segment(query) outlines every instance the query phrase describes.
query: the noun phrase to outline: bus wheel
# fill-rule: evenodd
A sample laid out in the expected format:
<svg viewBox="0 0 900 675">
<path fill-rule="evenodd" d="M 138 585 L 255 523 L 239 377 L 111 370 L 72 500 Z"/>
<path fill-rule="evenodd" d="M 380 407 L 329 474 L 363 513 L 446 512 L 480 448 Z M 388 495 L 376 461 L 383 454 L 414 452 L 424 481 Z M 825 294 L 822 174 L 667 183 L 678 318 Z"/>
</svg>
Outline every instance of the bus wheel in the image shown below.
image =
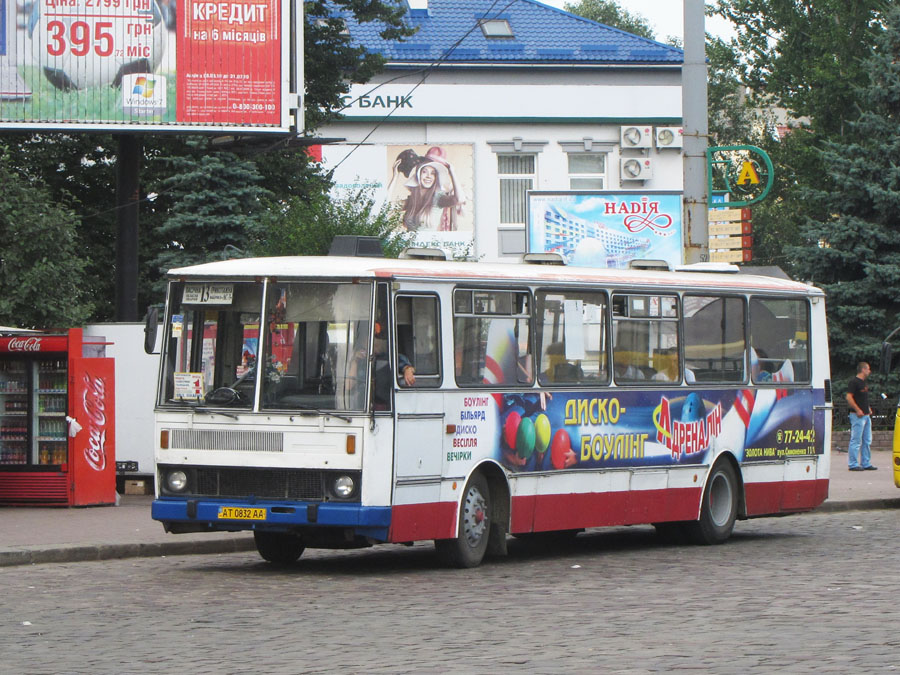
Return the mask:
<svg viewBox="0 0 900 675">
<path fill-rule="evenodd" d="M 287 564 L 292 563 L 299 559 L 305 549 L 302 539 L 295 535 L 284 533 L 254 531 L 254 536 L 256 547 L 261 557 L 267 561 L 278 564 Z"/>
<path fill-rule="evenodd" d="M 738 504 L 738 482 L 732 465 L 725 460 L 716 464 L 713 468 L 704 491 L 699 520 L 687 523 L 686 528 L 692 540 L 696 543 L 705 545 L 722 543 L 728 539 L 732 533 L 737 514 Z"/>
<path fill-rule="evenodd" d="M 487 481 L 482 474 L 478 473 L 471 477 L 465 488 L 459 516 L 457 538 L 435 541 L 436 552 L 442 563 L 449 566 L 461 568 L 469 568 L 479 566 L 487 549 L 491 524 L 490 515 L 490 494 Z"/>
</svg>

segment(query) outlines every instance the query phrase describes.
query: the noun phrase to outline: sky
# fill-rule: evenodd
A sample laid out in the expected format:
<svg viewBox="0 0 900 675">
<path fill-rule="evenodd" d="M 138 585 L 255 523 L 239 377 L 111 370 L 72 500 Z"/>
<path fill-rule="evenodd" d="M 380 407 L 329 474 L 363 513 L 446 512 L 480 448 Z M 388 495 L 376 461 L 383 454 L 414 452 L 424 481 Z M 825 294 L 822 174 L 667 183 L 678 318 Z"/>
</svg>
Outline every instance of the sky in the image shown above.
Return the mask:
<svg viewBox="0 0 900 675">
<path fill-rule="evenodd" d="M 616 0 L 618 5 L 633 15 L 641 15 L 649 22 L 659 41 L 665 41 L 667 37 L 672 36 L 683 38 L 683 0 Z M 706 32 L 726 39 L 733 36 L 733 31 L 730 23 L 718 17 L 706 17 Z M 567 0 L 539 0 L 547 4 L 561 8 L 566 4 Z M 570 4 L 575 4 L 578 0 L 569 0 Z"/>
</svg>

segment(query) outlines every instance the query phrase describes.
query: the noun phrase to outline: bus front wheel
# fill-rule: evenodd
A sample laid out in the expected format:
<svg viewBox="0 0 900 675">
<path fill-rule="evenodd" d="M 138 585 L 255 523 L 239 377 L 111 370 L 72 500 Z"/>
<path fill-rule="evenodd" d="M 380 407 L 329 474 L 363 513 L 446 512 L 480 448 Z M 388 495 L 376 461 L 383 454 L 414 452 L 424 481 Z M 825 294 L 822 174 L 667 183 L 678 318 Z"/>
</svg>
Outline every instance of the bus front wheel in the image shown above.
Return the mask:
<svg viewBox="0 0 900 675">
<path fill-rule="evenodd" d="M 254 531 L 254 538 L 256 547 L 261 557 L 269 562 L 279 564 L 290 564 L 299 559 L 305 549 L 302 539 L 292 534 L 272 532 Z"/>
<path fill-rule="evenodd" d="M 695 543 L 707 545 L 724 543 L 731 535 L 737 515 L 739 497 L 738 493 L 739 489 L 737 478 L 732 466 L 727 460 L 716 464 L 713 468 L 704 491 L 699 521 L 694 521 L 686 524 L 687 532 Z"/>
<path fill-rule="evenodd" d="M 471 477 L 465 487 L 459 515 L 457 537 L 452 539 L 436 540 L 435 545 L 437 555 L 443 564 L 459 568 L 472 568 L 480 564 L 487 550 L 491 521 L 490 491 L 487 481 L 482 474 L 478 473 Z"/>
</svg>

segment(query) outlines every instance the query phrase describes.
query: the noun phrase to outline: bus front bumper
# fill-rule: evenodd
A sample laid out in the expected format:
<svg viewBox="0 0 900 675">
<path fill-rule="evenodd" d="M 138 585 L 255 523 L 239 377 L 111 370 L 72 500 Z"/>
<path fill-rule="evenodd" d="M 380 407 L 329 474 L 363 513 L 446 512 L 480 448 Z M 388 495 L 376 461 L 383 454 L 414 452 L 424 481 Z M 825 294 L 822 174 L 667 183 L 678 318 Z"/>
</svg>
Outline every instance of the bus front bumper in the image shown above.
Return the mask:
<svg viewBox="0 0 900 675">
<path fill-rule="evenodd" d="M 355 536 L 383 542 L 387 540 L 391 517 L 391 507 L 363 506 L 358 503 L 321 502 L 299 503 L 294 502 L 287 504 L 282 502 L 229 500 L 197 498 L 157 498 L 152 502 L 151 514 L 152 518 L 163 523 L 167 531 L 176 533 L 214 531 L 234 531 L 261 530 L 275 532 L 284 532 L 308 529 L 332 529 L 351 530 Z"/>
</svg>

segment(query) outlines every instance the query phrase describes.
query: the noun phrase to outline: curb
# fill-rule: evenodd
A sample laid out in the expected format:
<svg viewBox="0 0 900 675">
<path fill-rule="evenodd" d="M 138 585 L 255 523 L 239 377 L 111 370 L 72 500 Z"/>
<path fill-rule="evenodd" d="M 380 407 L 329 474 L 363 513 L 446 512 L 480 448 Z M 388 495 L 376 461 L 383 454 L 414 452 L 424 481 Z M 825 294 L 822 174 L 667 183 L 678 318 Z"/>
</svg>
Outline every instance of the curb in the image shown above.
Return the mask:
<svg viewBox="0 0 900 675">
<path fill-rule="evenodd" d="M 875 499 L 835 502 L 825 502 L 813 511 L 815 513 L 839 512 L 863 510 L 900 509 L 900 498 L 890 498 L 886 499 Z"/>
<path fill-rule="evenodd" d="M 120 559 L 138 557 L 160 557 L 170 555 L 212 554 L 251 551 L 256 551 L 253 537 L 242 537 L 231 540 L 168 542 L 162 543 L 103 544 L 97 545 L 60 545 L 48 547 L 29 547 L 0 551 L 0 567 L 49 563 L 60 563 Z"/>
<path fill-rule="evenodd" d="M 200 541 L 196 540 L 155 543 L 80 545 L 32 546 L 0 551 L 0 568 L 4 567 L 50 563 L 66 563 L 144 557 L 158 557 L 180 555 L 234 553 L 256 550 L 254 539 L 246 536 L 232 539 L 219 539 L 211 541 Z M 900 498 L 826 502 L 809 513 L 829 513 L 853 511 L 900 509 Z"/>
</svg>

